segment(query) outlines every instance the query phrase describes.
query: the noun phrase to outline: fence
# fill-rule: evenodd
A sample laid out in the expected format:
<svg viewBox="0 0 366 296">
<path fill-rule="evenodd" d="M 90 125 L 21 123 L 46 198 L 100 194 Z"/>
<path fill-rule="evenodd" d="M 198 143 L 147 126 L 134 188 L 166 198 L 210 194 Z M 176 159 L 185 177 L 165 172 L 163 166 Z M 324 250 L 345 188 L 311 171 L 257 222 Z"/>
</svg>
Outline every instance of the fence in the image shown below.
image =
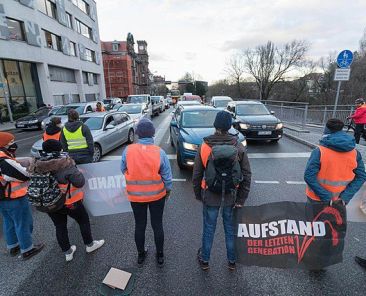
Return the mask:
<svg viewBox="0 0 366 296">
<path fill-rule="evenodd" d="M 279 119 L 285 122 L 300 124 L 303 126 L 310 124 L 325 125 L 327 120 L 333 117 L 340 119 L 340 120 L 345 121 L 350 114 L 354 112 L 354 106 L 350 105 L 338 105 L 334 117 L 333 115 L 334 105 L 309 105 L 309 103 L 303 102 L 298 102 L 276 101 L 268 100 L 263 102 L 267 107 L 270 111 L 274 111 Z"/>
</svg>

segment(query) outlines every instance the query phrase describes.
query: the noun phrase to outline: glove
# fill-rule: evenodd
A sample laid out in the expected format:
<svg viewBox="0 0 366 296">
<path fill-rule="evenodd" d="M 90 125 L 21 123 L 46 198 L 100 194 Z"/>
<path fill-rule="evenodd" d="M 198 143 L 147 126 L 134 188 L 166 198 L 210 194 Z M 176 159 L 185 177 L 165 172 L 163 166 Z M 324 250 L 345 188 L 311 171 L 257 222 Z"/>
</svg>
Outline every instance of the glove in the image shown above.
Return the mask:
<svg viewBox="0 0 366 296">
<path fill-rule="evenodd" d="M 235 203 L 234 208 L 241 208 L 244 206 L 241 204 Z"/>
</svg>

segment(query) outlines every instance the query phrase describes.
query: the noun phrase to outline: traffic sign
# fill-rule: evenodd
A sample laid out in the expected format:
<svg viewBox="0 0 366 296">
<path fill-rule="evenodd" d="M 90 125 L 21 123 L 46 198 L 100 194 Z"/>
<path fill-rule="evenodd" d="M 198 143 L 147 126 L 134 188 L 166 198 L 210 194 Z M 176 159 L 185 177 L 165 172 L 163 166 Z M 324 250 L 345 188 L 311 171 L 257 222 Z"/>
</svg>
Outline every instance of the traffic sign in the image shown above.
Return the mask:
<svg viewBox="0 0 366 296">
<path fill-rule="evenodd" d="M 336 68 L 334 79 L 336 81 L 348 81 L 350 77 L 350 68 L 338 68 L 337 70 Z"/>
<path fill-rule="evenodd" d="M 349 50 L 342 50 L 344 51 L 340 52 L 337 58 L 337 64 L 339 68 L 349 68 L 353 61 L 353 53 Z"/>
</svg>

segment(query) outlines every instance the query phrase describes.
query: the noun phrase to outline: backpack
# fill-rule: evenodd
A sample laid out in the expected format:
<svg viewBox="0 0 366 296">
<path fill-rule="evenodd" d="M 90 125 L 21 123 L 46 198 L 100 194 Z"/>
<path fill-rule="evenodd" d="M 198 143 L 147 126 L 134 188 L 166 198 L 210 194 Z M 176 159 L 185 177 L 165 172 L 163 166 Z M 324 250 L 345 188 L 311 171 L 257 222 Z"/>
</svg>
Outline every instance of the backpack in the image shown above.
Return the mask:
<svg viewBox="0 0 366 296">
<path fill-rule="evenodd" d="M 212 147 L 212 150 L 208 160 L 204 174 L 204 176 L 208 190 L 214 193 L 222 193 L 222 202 L 226 193 L 236 193 L 238 187 L 243 178 L 238 155 L 238 151 L 236 147 L 232 145 L 217 145 Z"/>
<path fill-rule="evenodd" d="M 51 172 L 46 173 L 36 173 L 32 174 L 29 181 L 28 192 L 27 191 L 29 201 L 37 210 L 42 212 L 49 213 L 54 212 L 63 208 L 66 198 L 70 191 L 70 182 L 68 185 L 66 193 L 63 193 L 59 187 L 56 179 Z"/>
</svg>

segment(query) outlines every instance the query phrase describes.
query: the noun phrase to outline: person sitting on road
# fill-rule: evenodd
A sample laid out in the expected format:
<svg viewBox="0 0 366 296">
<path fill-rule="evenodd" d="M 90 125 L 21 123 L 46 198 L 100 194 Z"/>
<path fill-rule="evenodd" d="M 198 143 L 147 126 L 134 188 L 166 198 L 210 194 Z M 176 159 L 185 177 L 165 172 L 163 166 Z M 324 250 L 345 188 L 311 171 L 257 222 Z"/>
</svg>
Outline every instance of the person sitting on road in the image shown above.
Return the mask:
<svg viewBox="0 0 366 296">
<path fill-rule="evenodd" d="M 172 186 L 172 174 L 170 164 L 167 156 L 163 150 L 159 147 L 154 145 L 155 129 L 150 119 L 142 118 L 137 125 L 136 132 L 139 138 L 138 143 L 127 146 L 122 155 L 121 168 L 122 173 L 125 174 L 127 195 L 133 211 L 135 220 L 135 241 L 138 253 L 138 258 L 137 262 L 140 267 L 143 264 L 147 255 L 147 249 L 145 249 L 145 233 L 147 221 L 147 209 L 149 208 L 151 219 L 151 223 L 154 233 L 156 248 L 156 259 L 159 267 L 164 266 L 164 244 L 163 215 L 165 200 L 169 197 Z"/>
<path fill-rule="evenodd" d="M 76 164 L 82 164 L 89 163 L 93 162 L 94 148 L 94 142 L 93 137 L 89 128 L 83 122 L 79 120 L 79 113 L 73 109 L 68 110 L 68 121 L 62 130 L 61 137 L 61 142 L 63 151 L 68 152 L 71 158 L 75 160 Z"/>
<path fill-rule="evenodd" d="M 84 194 L 81 188 L 85 185 L 85 180 L 83 175 L 76 166 L 74 160 L 70 158 L 67 154 L 61 154 L 62 148 L 60 141 L 51 139 L 44 142 L 42 148 L 47 155 L 38 160 L 34 161 L 29 168 L 30 173 L 49 173 L 53 174 L 57 181 L 61 190 L 66 193 L 67 197 L 63 208 L 54 212 L 48 213 L 56 228 L 56 238 L 61 249 L 64 253 L 67 261 L 72 261 L 76 249 L 76 245 L 70 245 L 67 227 L 67 221 L 68 215 L 78 223 L 84 243 L 86 246 L 86 252 L 90 253 L 100 248 L 104 244 L 104 240 L 93 240 L 91 232 L 89 217 L 87 212 L 83 204 L 83 200 Z"/>
<path fill-rule="evenodd" d="M 98 102 L 96 106 L 96 112 L 105 112 L 105 110 L 104 106 L 102 106 L 101 102 Z"/>
<path fill-rule="evenodd" d="M 359 144 L 361 136 L 366 140 L 366 132 L 365 128 L 366 120 L 366 106 L 364 98 L 360 98 L 355 101 L 355 103 L 357 108 L 354 114 L 349 117 L 347 117 L 353 119 L 356 125 L 355 130 L 354 136 L 356 141 L 356 144 Z"/>
<path fill-rule="evenodd" d="M 43 141 L 46 141 L 52 139 L 59 141 L 60 141 L 62 124 L 61 123 L 61 118 L 59 117 L 52 117 L 50 120 L 50 122 L 46 128 L 46 129 L 43 135 Z"/>
<path fill-rule="evenodd" d="M 29 179 L 29 174 L 26 169 L 15 158 L 15 152 L 18 145 L 14 142 L 15 138 L 11 133 L 0 132 L 0 212 L 2 215 L 5 239 L 7 243 L 7 248 L 11 256 L 17 256 L 20 252 L 24 261 L 39 253 L 43 248 L 45 244 L 33 244 L 32 240 L 33 222 L 31 210 L 26 196 L 27 192 L 27 182 Z"/>
<path fill-rule="evenodd" d="M 234 217 L 234 209 L 242 207 L 249 194 L 251 181 L 251 170 L 247 154 L 244 146 L 238 141 L 238 137 L 228 133 L 232 125 L 232 115 L 226 111 L 222 111 L 217 114 L 214 124 L 216 130 L 214 134 L 208 137 L 204 138 L 204 142 L 199 149 L 194 162 L 192 181 L 196 199 L 203 202 L 203 227 L 202 244 L 198 251 L 197 258 L 202 270 L 208 270 L 211 250 L 218 216 L 221 205 L 225 235 L 227 253 L 228 265 L 229 270 L 235 270 L 236 266 L 236 260 L 234 242 L 235 237 L 233 215 Z M 229 147 L 234 148 L 235 158 L 241 177 L 237 188 L 233 188 L 227 193 L 221 189 L 219 193 L 212 191 L 207 187 L 206 176 L 206 169 L 212 160 L 211 153 L 216 146 Z"/>
</svg>

